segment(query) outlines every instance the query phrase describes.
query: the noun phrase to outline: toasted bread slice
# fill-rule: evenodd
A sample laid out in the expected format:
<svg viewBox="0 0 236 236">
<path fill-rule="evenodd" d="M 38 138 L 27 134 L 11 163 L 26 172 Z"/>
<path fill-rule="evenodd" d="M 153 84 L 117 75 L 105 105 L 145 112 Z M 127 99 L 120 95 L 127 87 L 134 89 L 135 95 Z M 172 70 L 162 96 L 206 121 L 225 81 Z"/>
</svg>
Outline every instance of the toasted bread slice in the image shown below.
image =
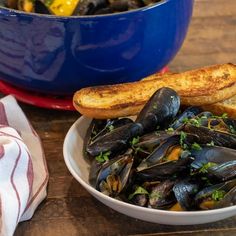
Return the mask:
<svg viewBox="0 0 236 236">
<path fill-rule="evenodd" d="M 229 117 L 236 119 L 236 96 L 234 96 L 224 101 L 219 102 L 211 105 L 202 106 L 203 109 L 209 111 L 210 111 L 214 114 L 218 115 L 222 115 L 223 113 L 227 113 Z"/>
<path fill-rule="evenodd" d="M 187 105 L 206 105 L 215 103 L 229 98 L 236 95 L 236 65 L 230 64 L 224 64 L 222 65 L 217 65 L 180 73 L 167 76 L 163 76 L 162 80 L 158 75 L 157 79 L 153 78 L 131 83 L 112 85 L 92 87 L 85 88 L 80 90 L 75 93 L 73 99 L 74 107 L 82 114 L 86 116 L 101 119 L 112 118 L 137 114 L 142 108 L 147 101 L 156 90 L 163 87 L 170 87 L 177 91 L 181 98 L 181 103 Z"/>
</svg>

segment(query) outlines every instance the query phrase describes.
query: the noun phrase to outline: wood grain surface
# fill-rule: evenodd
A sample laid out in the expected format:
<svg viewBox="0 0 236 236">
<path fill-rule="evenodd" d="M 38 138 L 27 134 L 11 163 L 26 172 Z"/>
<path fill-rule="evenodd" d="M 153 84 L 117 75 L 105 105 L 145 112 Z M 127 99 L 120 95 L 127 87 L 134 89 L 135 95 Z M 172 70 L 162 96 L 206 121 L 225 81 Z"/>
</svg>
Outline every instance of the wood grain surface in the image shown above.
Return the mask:
<svg viewBox="0 0 236 236">
<path fill-rule="evenodd" d="M 204 236 L 213 235 L 217 236 L 226 235 L 236 235 L 236 217 L 231 218 L 211 224 L 192 226 L 171 226 L 154 224 L 140 221 L 118 213 L 100 203 L 86 192 L 75 180 L 68 171 L 63 160 L 62 150 L 63 140 L 69 128 L 80 115 L 76 112 L 67 112 L 42 109 L 20 103 L 21 106 L 36 130 L 42 139 L 47 161 L 50 176 L 47 199 L 40 205 L 34 216 L 30 221 L 19 224 L 14 236 L 50 236 L 101 235 L 178 235 Z M 170 69 L 174 71 L 182 71 L 212 64 L 231 62 L 236 64 L 236 0 L 196 0 L 193 17 L 186 40 L 181 50 L 170 65 Z"/>
</svg>

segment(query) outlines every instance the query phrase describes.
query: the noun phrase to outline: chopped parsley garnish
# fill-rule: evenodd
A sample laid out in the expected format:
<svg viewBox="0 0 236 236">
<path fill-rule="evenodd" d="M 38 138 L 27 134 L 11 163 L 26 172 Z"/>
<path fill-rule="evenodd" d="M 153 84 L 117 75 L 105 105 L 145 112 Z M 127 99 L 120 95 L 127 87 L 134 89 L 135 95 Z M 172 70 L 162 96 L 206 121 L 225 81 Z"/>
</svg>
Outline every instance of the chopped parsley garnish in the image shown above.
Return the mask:
<svg viewBox="0 0 236 236">
<path fill-rule="evenodd" d="M 199 173 L 207 173 L 209 168 L 215 166 L 216 164 L 217 163 L 209 162 L 205 164 L 200 168 Z"/>
<path fill-rule="evenodd" d="M 144 194 L 149 195 L 148 191 L 142 187 L 140 186 L 138 186 L 135 191 L 135 192 L 131 194 L 128 196 L 128 200 L 130 200 L 136 195 L 140 194 Z"/>
<path fill-rule="evenodd" d="M 214 144 L 215 146 L 214 141 L 210 141 L 212 142 L 205 144 L 208 146 L 214 146 Z"/>
<path fill-rule="evenodd" d="M 188 123 L 189 120 L 188 117 L 184 117 L 186 118 L 183 118 L 182 122 L 183 120 L 183 123 Z"/>
<path fill-rule="evenodd" d="M 110 125 L 107 127 L 110 132 L 114 130 L 116 128 L 112 125 Z"/>
<path fill-rule="evenodd" d="M 130 143 L 132 147 L 133 146 L 139 142 L 139 137 L 134 137 Z"/>
<path fill-rule="evenodd" d="M 200 145 L 198 143 L 194 142 L 191 146 L 191 149 L 196 150 L 198 151 L 202 149 Z"/>
<path fill-rule="evenodd" d="M 174 129 L 172 128 L 169 128 L 165 131 L 172 133 L 170 132 L 174 132 Z"/>
<path fill-rule="evenodd" d="M 44 3 L 48 8 L 51 4 L 52 4 L 53 0 L 45 0 Z"/>
<path fill-rule="evenodd" d="M 226 113 L 224 113 L 220 116 L 215 116 L 217 115 L 212 116 L 212 118 L 221 119 L 223 119 L 228 118 L 228 114 Z"/>
<path fill-rule="evenodd" d="M 236 134 L 236 129 L 231 125 L 229 125 L 230 132 L 233 134 Z"/>
<path fill-rule="evenodd" d="M 102 152 L 97 156 L 94 158 L 100 163 L 104 163 L 104 162 L 109 160 L 109 157 L 111 153 L 109 150 L 108 152 L 102 153 Z"/>
<path fill-rule="evenodd" d="M 181 131 L 180 134 L 180 144 L 183 149 L 186 149 L 187 148 L 187 144 L 184 143 L 185 140 L 187 136 L 185 132 Z"/>
<path fill-rule="evenodd" d="M 212 194 L 211 196 L 213 200 L 218 201 L 222 200 L 224 197 L 226 193 L 224 190 L 215 190 Z"/>
<path fill-rule="evenodd" d="M 153 192 L 155 191 L 151 192 L 149 195 L 149 198 L 155 198 L 159 199 L 163 197 L 161 193 L 159 192 Z"/>
<path fill-rule="evenodd" d="M 155 102 L 152 107 L 153 109 L 157 109 L 157 104 Z"/>
</svg>

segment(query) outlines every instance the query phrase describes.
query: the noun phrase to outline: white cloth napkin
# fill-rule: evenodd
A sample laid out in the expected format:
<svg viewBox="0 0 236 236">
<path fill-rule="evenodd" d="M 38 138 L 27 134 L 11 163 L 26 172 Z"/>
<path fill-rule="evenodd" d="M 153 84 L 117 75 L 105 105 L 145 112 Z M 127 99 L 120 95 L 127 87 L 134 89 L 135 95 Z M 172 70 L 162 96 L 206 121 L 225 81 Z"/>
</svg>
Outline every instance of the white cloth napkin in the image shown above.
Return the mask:
<svg viewBox="0 0 236 236">
<path fill-rule="evenodd" d="M 18 222 L 27 220 L 31 218 L 35 210 L 40 203 L 46 196 L 46 190 L 48 179 L 48 173 L 43 150 L 40 139 L 34 130 L 13 96 L 8 96 L 0 99 L 0 236 L 12 236 L 18 223 Z"/>
</svg>

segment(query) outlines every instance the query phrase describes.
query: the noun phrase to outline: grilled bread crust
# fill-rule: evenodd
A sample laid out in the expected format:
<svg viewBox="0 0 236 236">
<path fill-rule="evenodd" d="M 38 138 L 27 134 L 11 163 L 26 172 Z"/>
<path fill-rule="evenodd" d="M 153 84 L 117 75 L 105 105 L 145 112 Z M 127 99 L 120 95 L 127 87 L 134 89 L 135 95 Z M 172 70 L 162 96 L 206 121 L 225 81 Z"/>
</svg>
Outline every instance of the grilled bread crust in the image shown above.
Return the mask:
<svg viewBox="0 0 236 236">
<path fill-rule="evenodd" d="M 137 114 L 142 108 L 147 101 L 156 90 L 163 87 L 169 87 L 177 91 L 181 99 L 181 104 L 186 105 L 190 105 L 203 106 L 216 103 L 230 98 L 236 94 L 236 65 L 229 63 L 228 64 L 216 65 L 193 70 L 181 73 L 163 75 L 161 79 L 160 74 L 149 76 L 143 80 L 136 82 L 112 85 L 92 87 L 85 88 L 78 91 L 74 94 L 73 101 L 74 107 L 82 114 L 88 117 L 100 119 L 114 118 L 119 117 L 133 115 Z"/>
<path fill-rule="evenodd" d="M 212 112 L 214 114 L 218 115 L 222 115 L 223 113 L 227 113 L 228 117 L 230 117 L 234 119 L 236 119 L 236 96 L 233 96 L 233 97 L 223 101 L 210 105 L 202 106 L 203 109 Z"/>
</svg>

